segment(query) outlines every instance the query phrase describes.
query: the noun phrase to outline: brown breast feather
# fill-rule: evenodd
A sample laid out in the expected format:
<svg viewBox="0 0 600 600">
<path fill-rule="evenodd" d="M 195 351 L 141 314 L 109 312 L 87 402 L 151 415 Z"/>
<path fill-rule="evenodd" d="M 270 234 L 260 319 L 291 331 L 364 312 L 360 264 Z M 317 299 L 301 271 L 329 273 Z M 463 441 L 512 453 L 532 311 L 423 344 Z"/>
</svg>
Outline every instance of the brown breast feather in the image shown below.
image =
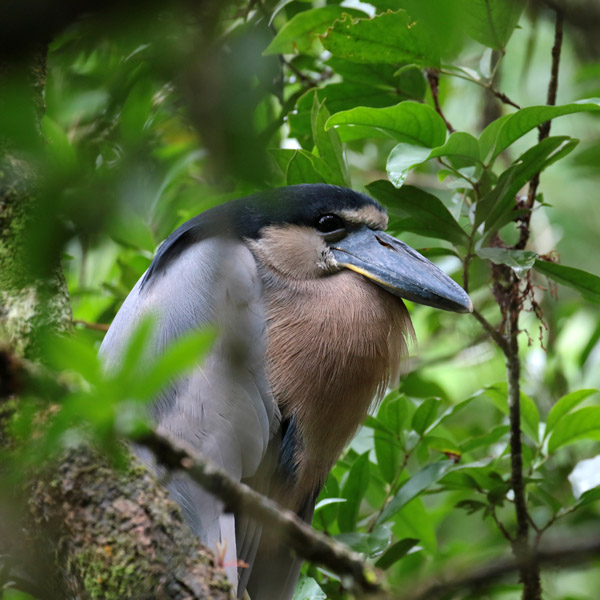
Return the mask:
<svg viewBox="0 0 600 600">
<path fill-rule="evenodd" d="M 389 384 L 395 382 L 399 375 L 402 357 L 406 355 L 407 339 L 415 338 L 412 325 L 403 301 L 350 270 L 317 279 L 282 282 L 276 275 L 269 277 L 270 285 L 265 286 L 268 327 L 268 373 L 272 391 L 284 418 L 295 417 L 298 437 L 295 458 L 295 485 L 278 494 L 278 500 L 293 509 L 306 500 L 306 490 L 319 490 L 329 471 L 365 416 L 374 399 L 380 399 Z"/>
</svg>

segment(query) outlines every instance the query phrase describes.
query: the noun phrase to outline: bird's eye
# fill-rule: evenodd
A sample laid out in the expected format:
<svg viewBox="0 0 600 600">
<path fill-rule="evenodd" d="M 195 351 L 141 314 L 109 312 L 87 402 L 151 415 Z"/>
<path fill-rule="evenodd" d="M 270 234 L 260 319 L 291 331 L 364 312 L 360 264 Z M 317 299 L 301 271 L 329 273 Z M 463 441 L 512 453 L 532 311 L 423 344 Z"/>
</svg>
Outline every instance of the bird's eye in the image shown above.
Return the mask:
<svg viewBox="0 0 600 600">
<path fill-rule="evenodd" d="M 338 216 L 334 214 L 327 214 L 320 217 L 317 222 L 316 227 L 317 231 L 325 234 L 341 230 L 343 230 L 345 226 L 344 221 Z"/>
</svg>

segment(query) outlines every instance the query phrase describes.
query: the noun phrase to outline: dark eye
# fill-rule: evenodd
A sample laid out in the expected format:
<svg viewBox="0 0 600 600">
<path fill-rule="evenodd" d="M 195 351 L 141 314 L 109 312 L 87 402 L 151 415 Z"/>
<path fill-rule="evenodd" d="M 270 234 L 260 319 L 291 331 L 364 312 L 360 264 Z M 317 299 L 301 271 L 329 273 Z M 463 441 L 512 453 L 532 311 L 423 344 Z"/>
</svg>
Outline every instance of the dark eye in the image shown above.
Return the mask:
<svg viewBox="0 0 600 600">
<path fill-rule="evenodd" d="M 329 233 L 343 229 L 344 229 L 345 225 L 343 220 L 338 216 L 334 214 L 327 214 L 320 217 L 317 222 L 316 227 L 317 230 L 322 233 Z"/>
</svg>

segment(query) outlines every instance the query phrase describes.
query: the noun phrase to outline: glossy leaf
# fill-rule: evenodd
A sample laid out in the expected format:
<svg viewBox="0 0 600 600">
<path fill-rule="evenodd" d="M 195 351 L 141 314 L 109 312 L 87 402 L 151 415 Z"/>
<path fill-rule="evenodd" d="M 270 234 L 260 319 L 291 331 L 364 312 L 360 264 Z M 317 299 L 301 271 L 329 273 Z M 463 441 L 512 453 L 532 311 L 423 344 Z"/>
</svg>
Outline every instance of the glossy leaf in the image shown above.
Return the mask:
<svg viewBox="0 0 600 600">
<path fill-rule="evenodd" d="M 583 493 L 577 502 L 577 507 L 582 507 L 592 503 L 598 502 L 600 499 L 600 487 L 595 487 Z"/>
<path fill-rule="evenodd" d="M 565 115 L 581 112 L 594 112 L 600 110 L 600 98 L 590 98 L 566 105 L 552 106 L 543 105 L 523 108 L 508 116 L 503 117 L 487 126 L 480 136 L 481 156 L 485 162 L 492 161 L 515 141 L 525 134 L 546 121 Z"/>
<path fill-rule="evenodd" d="M 349 186 L 349 181 L 341 143 L 338 133 L 333 129 L 325 130 L 325 124 L 329 116 L 329 112 L 325 106 L 324 102 L 320 103 L 315 92 L 314 96 L 311 117 L 311 124 L 313 139 L 320 158 L 329 168 L 331 175 L 328 179 L 328 183 L 341 186 Z"/>
<path fill-rule="evenodd" d="M 412 427 L 418 434 L 423 435 L 430 425 L 434 422 L 441 402 L 435 398 L 429 398 L 420 404 L 413 416 L 412 423 Z"/>
<path fill-rule="evenodd" d="M 379 431 L 375 431 L 374 436 L 374 445 L 376 458 L 379 469 L 384 480 L 388 483 L 393 482 L 397 475 L 400 469 L 402 448 L 396 436 L 390 435 Z"/>
<path fill-rule="evenodd" d="M 370 474 L 369 451 L 359 457 L 352 466 L 350 470 L 345 484 L 342 491 L 342 497 L 346 499 L 346 502 L 340 505 L 338 515 L 338 524 L 341 532 L 347 532 L 352 531 L 355 527 L 361 502 L 369 482 Z"/>
<path fill-rule="evenodd" d="M 376 557 L 382 554 L 385 549 L 391 544 L 391 524 L 383 524 L 376 526 L 372 532 L 360 532 L 358 531 L 340 534 L 334 537 L 338 541 L 349 546 L 354 550 L 363 554 L 368 557 Z"/>
<path fill-rule="evenodd" d="M 432 150 L 429 158 L 448 157 L 453 157 L 466 159 L 474 163 L 481 162 L 480 148 L 479 141 L 469 133 L 465 132 L 454 132 L 449 137 L 447 141 L 442 145 Z"/>
<path fill-rule="evenodd" d="M 593 406 L 591 407 L 585 407 L 573 413 L 565 415 L 562 419 L 555 424 L 548 445 L 548 453 L 552 453 L 562 446 L 570 444 L 583 439 L 589 439 L 600 440 L 600 406 Z"/>
<path fill-rule="evenodd" d="M 327 122 L 326 128 L 334 127 L 338 128 L 343 140 L 343 134 L 359 127 L 360 137 L 379 137 L 383 135 L 400 141 L 432 148 L 443 144 L 446 137 L 446 130 L 444 122 L 434 109 L 425 104 L 421 104 L 410 101 L 405 101 L 391 107 L 383 108 L 372 108 L 360 107 L 334 114 Z"/>
<path fill-rule="evenodd" d="M 397 494 L 387 505 L 378 520 L 379 523 L 385 522 L 393 517 L 405 505 L 420 494 L 430 486 L 438 481 L 452 469 L 454 465 L 453 461 L 448 460 L 430 464 L 424 467 L 414 475 L 402 486 Z"/>
<path fill-rule="evenodd" d="M 493 232 L 500 228 L 509 218 L 514 218 L 515 198 L 516 193 L 533 177 L 572 151 L 579 141 L 567 136 L 555 136 L 546 138 L 525 152 L 515 161 L 511 167 L 502 173 L 494 189 L 477 204 L 475 224 L 477 226 L 485 220 L 485 232 Z"/>
<path fill-rule="evenodd" d="M 496 50 L 501 50 L 505 47 L 517 24 L 525 4 L 524 0 L 461 0 L 462 14 L 463 18 L 462 25 L 466 33 L 478 42 Z"/>
<path fill-rule="evenodd" d="M 495 264 L 502 264 L 510 267 L 520 279 L 533 267 L 537 257 L 537 253 L 530 251 L 505 249 L 503 248 L 481 248 L 475 252 L 481 258 L 489 260 Z"/>
<path fill-rule="evenodd" d="M 569 393 L 558 400 L 551 409 L 548 415 L 546 423 L 546 435 L 548 435 L 554 428 L 557 423 L 567 414 L 582 402 L 593 394 L 599 391 L 595 389 L 583 389 Z"/>
<path fill-rule="evenodd" d="M 199 331 L 194 330 L 178 338 L 164 350 L 162 354 L 155 360 L 146 376 L 140 380 L 136 390 L 141 399 L 149 399 L 158 394 L 161 389 L 178 375 L 198 365 L 210 350 L 216 338 L 216 331 L 212 328 L 207 328 Z"/>
<path fill-rule="evenodd" d="M 335 22 L 322 39 L 324 47 L 335 56 L 347 59 L 357 63 L 385 63 L 394 64 L 407 62 L 421 66 L 439 66 L 439 50 L 432 42 L 423 23 L 417 22 L 402 9 L 395 12 L 387 12 L 370 19 L 354 19 L 347 15 L 343 20 Z"/>
<path fill-rule="evenodd" d="M 391 215 L 414 218 L 417 227 L 405 228 L 420 234 L 447 240 L 455 244 L 463 244 L 467 242 L 468 236 L 456 221 L 450 212 L 438 198 L 418 188 L 410 186 L 404 186 L 397 190 L 388 182 L 379 180 L 366 186 L 370 194 L 387 206 Z"/>
<path fill-rule="evenodd" d="M 286 176 L 286 181 L 288 185 L 304 183 L 327 183 L 329 179 L 329 168 L 327 164 L 318 157 L 305 150 L 282 149 L 271 150 L 271 153 Z"/>
<path fill-rule="evenodd" d="M 424 162 L 429 159 L 431 152 L 431 148 L 416 145 L 407 143 L 401 143 L 396 145 L 388 157 L 386 165 L 386 169 L 389 180 L 396 188 L 400 188 L 404 183 L 410 169 L 415 166 Z"/>
<path fill-rule="evenodd" d="M 539 433 L 539 412 L 535 403 L 529 396 L 522 392 L 520 393 L 520 405 L 523 431 L 532 439 L 537 441 Z M 509 413 L 507 383 L 503 382 L 489 387 L 485 389 L 485 395 L 491 399 L 499 410 L 508 417 Z"/>
<path fill-rule="evenodd" d="M 408 65 L 398 72 L 397 65 L 371 63 L 367 64 L 360 64 L 333 56 L 326 63 L 337 74 L 341 76 L 346 84 L 357 84 L 361 86 L 363 94 L 373 94 L 383 90 L 394 92 L 397 101 L 389 104 L 395 104 L 401 99 L 420 101 L 424 98 L 426 90 L 426 82 L 421 69 Z M 353 106 L 366 105 L 357 101 Z M 333 113 L 330 102 L 328 100 L 328 105 Z M 321 89 L 327 90 L 331 85 Z"/>
<path fill-rule="evenodd" d="M 385 552 L 375 563 L 375 567 L 385 570 L 389 568 L 404 557 L 419 541 L 417 538 L 405 538 L 395 543 L 389 548 Z"/>
<path fill-rule="evenodd" d="M 320 587 L 315 579 L 310 577 L 302 577 L 299 581 L 294 592 L 293 599 L 291 600 L 326 600 L 327 596 Z"/>
<path fill-rule="evenodd" d="M 587 300 L 594 303 L 600 303 L 600 277 L 579 269 L 574 268 L 543 260 L 536 260 L 534 267 L 535 270 L 556 282 L 576 290 Z"/>
<path fill-rule="evenodd" d="M 482 447 L 488 447 L 496 443 L 501 439 L 508 435 L 510 431 L 510 426 L 506 425 L 501 425 L 491 430 L 489 433 L 467 440 L 460 446 L 463 453 L 469 452 Z"/>
</svg>

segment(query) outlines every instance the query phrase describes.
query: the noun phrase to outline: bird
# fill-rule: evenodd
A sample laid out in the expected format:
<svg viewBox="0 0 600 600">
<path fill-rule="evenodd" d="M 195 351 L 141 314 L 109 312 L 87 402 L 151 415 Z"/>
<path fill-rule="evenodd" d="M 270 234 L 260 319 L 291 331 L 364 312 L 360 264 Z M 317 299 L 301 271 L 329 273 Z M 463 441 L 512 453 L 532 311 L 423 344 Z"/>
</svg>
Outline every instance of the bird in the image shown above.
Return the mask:
<svg viewBox="0 0 600 600">
<path fill-rule="evenodd" d="M 346 188 L 325 184 L 301 184 L 264 191 L 213 207 L 181 225 L 159 246 L 154 259 L 121 306 L 101 345 L 100 353 L 107 369 L 116 368 L 138 323 L 148 314 L 154 315 L 156 324 L 149 353 L 156 356 L 183 333 L 214 325 L 218 337 L 203 363 L 171 383 L 153 402 L 152 415 L 157 432 L 184 443 L 210 459 L 236 479 L 265 494 L 310 524 L 317 498 L 329 472 L 373 404 L 396 382 L 414 330 L 403 299 L 463 314 L 473 309 L 467 293 L 439 268 L 409 246 L 386 232 L 388 219 L 385 208 L 368 195 Z M 226 571 L 240 599 L 246 590 L 252 600 L 284 600 L 292 597 L 302 562 L 271 535 L 262 534 L 260 525 L 241 515 L 230 515 L 222 503 L 182 474 L 172 474 L 166 486 L 192 530 L 211 548 L 225 550 Z M 159 470 L 148 451 L 138 447 L 137 454 L 151 469 Z"/>
</svg>

